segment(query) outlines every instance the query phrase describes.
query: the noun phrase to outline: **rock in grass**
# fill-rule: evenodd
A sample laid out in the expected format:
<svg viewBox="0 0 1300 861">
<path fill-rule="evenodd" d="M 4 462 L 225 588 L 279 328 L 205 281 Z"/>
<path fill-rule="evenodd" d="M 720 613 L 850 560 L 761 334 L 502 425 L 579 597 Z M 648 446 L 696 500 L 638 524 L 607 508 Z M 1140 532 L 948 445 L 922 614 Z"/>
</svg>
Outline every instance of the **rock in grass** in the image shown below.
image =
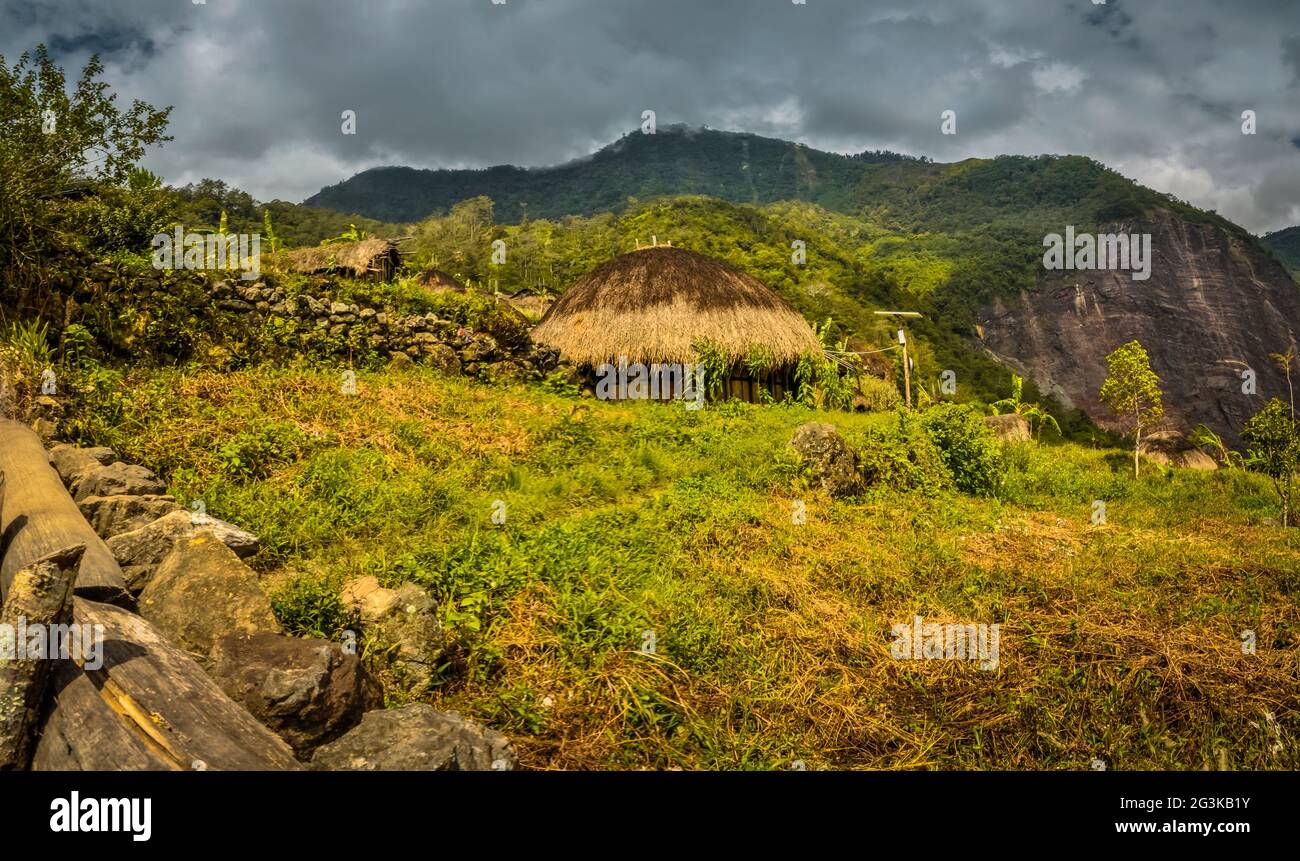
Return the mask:
<svg viewBox="0 0 1300 861">
<path fill-rule="evenodd" d="M 166 515 L 176 512 L 183 513 L 173 496 L 165 495 L 134 495 L 121 494 L 109 496 L 91 496 L 81 499 L 78 503 L 79 509 L 98 535 L 106 539 L 141 528 Z"/>
<path fill-rule="evenodd" d="M 128 587 L 135 594 L 144 588 L 156 568 L 178 543 L 203 531 L 211 533 L 241 558 L 248 558 L 258 551 L 260 544 L 257 536 L 226 522 L 207 516 L 197 525 L 193 513 L 183 510 L 175 510 L 136 529 L 117 534 L 107 540 L 107 545 L 121 567 Z"/>
<path fill-rule="evenodd" d="M 280 627 L 274 616 L 269 599 L 260 587 L 256 574 L 211 532 L 202 532 L 179 542 L 162 562 L 139 596 L 140 613 L 177 644 L 200 657 L 210 656 L 217 640 L 231 633 L 253 634 L 261 631 L 280 632 Z"/>
<path fill-rule="evenodd" d="M 812 481 L 832 496 L 851 495 L 862 490 L 862 480 L 859 468 L 859 456 L 849 446 L 834 426 L 822 423 L 808 423 L 796 429 L 790 444 L 801 456 L 804 467 Z"/>
<path fill-rule="evenodd" d="M 313 770 L 342 771 L 465 771 L 510 770 L 517 766 L 517 759 L 508 739 L 499 733 L 462 718 L 455 712 L 440 712 L 425 704 L 413 704 L 394 709 L 371 711 L 362 718 L 360 724 L 337 740 L 318 749 L 310 763 Z"/>
<path fill-rule="evenodd" d="M 428 365 L 435 368 L 448 375 L 453 376 L 459 375 L 461 371 L 461 362 L 454 349 L 445 344 L 439 343 L 423 345 L 422 352 Z"/>
<path fill-rule="evenodd" d="M 165 494 L 166 487 L 156 474 L 142 466 L 120 462 L 108 465 L 95 467 L 80 474 L 72 488 L 74 499 L 78 502 L 92 496 L 140 495 L 154 495 Z"/>
<path fill-rule="evenodd" d="M 390 651 L 395 666 L 413 687 L 422 687 L 430 681 L 443 645 L 443 632 L 437 617 L 437 604 L 431 596 L 417 585 L 408 582 L 397 589 L 382 588 L 374 576 L 366 576 L 346 582 L 340 597 L 343 608 L 356 614 L 365 633 L 383 650 Z"/>
<path fill-rule="evenodd" d="M 109 465 L 118 459 L 113 449 L 104 447 L 84 448 L 69 444 L 60 444 L 52 447 L 49 451 L 50 462 L 59 474 L 65 485 L 69 485 L 83 473 L 93 468 Z"/>
<path fill-rule="evenodd" d="M 298 639 L 268 632 L 250 634 L 232 634 L 218 640 L 213 648 L 211 676 L 230 697 L 245 706 L 253 716 L 288 742 L 299 758 L 307 761 L 318 746 L 335 740 L 358 724 L 364 713 L 383 706 L 382 688 L 355 655 L 346 653 L 340 644 L 318 639 Z"/>
<path fill-rule="evenodd" d="M 1028 442 L 1031 438 L 1029 424 L 1023 416 L 1015 413 L 1004 414 L 984 417 L 983 421 L 994 433 L 998 440 L 1012 442 Z"/>
<path fill-rule="evenodd" d="M 1142 456 L 1162 466 L 1170 466 L 1205 471 L 1212 471 L 1218 468 L 1217 462 L 1186 439 L 1182 433 L 1174 430 L 1155 431 L 1142 438 L 1139 449 Z"/>
</svg>

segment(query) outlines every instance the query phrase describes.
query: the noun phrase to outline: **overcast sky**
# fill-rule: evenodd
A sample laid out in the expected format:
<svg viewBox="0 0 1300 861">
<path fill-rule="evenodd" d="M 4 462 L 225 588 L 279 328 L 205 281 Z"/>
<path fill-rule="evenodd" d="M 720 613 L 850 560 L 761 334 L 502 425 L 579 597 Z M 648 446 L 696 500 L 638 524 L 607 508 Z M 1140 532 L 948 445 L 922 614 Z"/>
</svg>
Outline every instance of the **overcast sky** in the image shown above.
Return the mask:
<svg viewBox="0 0 1300 861">
<path fill-rule="evenodd" d="M 148 156 L 147 164 L 174 184 L 209 176 L 225 179 L 262 199 L 301 199 L 370 166 L 386 164 L 438 167 L 554 164 L 582 155 L 640 126 L 642 110 L 654 109 L 661 125 L 678 122 L 773 135 L 841 152 L 887 148 L 946 161 L 1000 154 L 1076 153 L 1092 156 L 1145 184 L 1219 211 L 1257 233 L 1300 223 L 1300 0 L 897 0 L 574 0 L 206 0 L 0 0 L 0 51 L 11 64 L 18 54 L 44 41 L 73 77 L 91 52 L 100 52 L 119 97 L 173 106 L 172 143 Z M 348 108 L 357 113 L 357 135 L 342 135 L 340 114 Z M 957 135 L 940 134 L 940 114 L 956 111 Z M 1258 134 L 1241 134 L 1241 113 L 1257 112 Z"/>
</svg>

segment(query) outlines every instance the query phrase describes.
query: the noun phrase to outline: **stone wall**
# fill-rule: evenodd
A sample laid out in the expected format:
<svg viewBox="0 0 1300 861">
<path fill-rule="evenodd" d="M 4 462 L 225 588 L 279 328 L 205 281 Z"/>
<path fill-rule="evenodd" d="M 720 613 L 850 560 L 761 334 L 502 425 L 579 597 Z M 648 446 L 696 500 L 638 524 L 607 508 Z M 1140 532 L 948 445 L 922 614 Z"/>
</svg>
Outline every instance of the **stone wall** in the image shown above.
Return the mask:
<svg viewBox="0 0 1300 861">
<path fill-rule="evenodd" d="M 494 380 L 541 380 L 560 366 L 559 351 L 533 343 L 527 334 L 527 323 L 523 319 L 501 338 L 439 318 L 434 313 L 398 315 L 379 309 L 307 295 L 289 296 L 282 287 L 217 280 L 208 288 L 218 310 L 260 326 L 270 317 L 283 322 L 282 334 L 291 342 L 305 347 L 316 339 L 340 345 L 367 348 L 384 357 L 409 359 L 436 367 L 448 373 Z M 514 314 L 508 308 L 502 314 Z"/>
</svg>

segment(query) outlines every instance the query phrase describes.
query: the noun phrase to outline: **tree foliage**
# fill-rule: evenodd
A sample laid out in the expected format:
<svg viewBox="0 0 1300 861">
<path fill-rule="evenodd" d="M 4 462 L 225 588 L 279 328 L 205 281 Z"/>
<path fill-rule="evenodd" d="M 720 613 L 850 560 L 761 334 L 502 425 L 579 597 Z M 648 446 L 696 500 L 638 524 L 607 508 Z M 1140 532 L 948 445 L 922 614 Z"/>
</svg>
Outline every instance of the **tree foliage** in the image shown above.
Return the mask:
<svg viewBox="0 0 1300 861">
<path fill-rule="evenodd" d="M 1135 478 L 1139 473 L 1139 450 L 1142 432 L 1160 422 L 1164 412 L 1158 377 L 1151 368 L 1147 352 L 1139 341 L 1132 341 L 1118 348 L 1107 356 L 1108 375 L 1100 390 L 1100 400 L 1109 407 L 1134 438 L 1134 460 Z"/>
<path fill-rule="evenodd" d="M 1246 423 L 1240 436 L 1247 447 L 1246 464 L 1248 469 L 1267 475 L 1272 480 L 1283 506 L 1283 526 L 1290 525 L 1293 494 L 1293 477 L 1300 465 L 1300 428 L 1291 416 L 1288 404 L 1274 397 L 1264 408 Z"/>
<path fill-rule="evenodd" d="M 158 109 L 136 99 L 123 111 L 106 83 L 99 79 L 104 67 L 96 55 L 89 60 L 75 86 L 69 90 L 63 70 L 52 61 L 43 45 L 23 55 L 10 67 L 0 55 L 0 271 L 16 282 L 31 284 L 45 280 L 43 262 L 65 250 L 82 244 L 89 238 L 106 237 L 110 246 L 134 241 L 132 221 L 148 222 L 154 214 L 149 195 L 157 189 L 146 177 L 131 172 L 148 147 L 171 139 L 164 134 L 171 108 Z M 129 212 L 121 219 L 113 213 L 120 210 Z"/>
</svg>

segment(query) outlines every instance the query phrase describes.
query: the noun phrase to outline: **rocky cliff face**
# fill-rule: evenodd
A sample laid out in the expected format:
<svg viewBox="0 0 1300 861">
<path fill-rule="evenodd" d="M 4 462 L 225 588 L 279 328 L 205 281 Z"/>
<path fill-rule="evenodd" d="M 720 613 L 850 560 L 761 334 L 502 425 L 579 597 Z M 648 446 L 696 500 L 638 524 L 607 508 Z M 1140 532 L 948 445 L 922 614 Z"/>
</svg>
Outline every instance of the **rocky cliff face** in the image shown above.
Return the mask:
<svg viewBox="0 0 1300 861">
<path fill-rule="evenodd" d="M 1235 445 L 1243 423 L 1271 397 L 1288 398 L 1286 378 L 1270 359 L 1269 353 L 1285 352 L 1300 337 L 1300 289 L 1273 257 L 1251 242 L 1212 225 L 1191 223 L 1160 210 L 1147 223 L 1109 226 L 1106 231 L 1152 234 L 1153 256 L 1150 280 L 1134 281 L 1127 270 L 1041 271 L 1035 290 L 1016 303 L 999 302 L 983 311 L 980 323 L 985 348 L 1069 406 L 1079 407 L 1103 427 L 1115 427 L 1113 414 L 1097 400 L 1105 375 L 1107 354 L 1121 344 L 1138 339 L 1148 351 L 1164 392 L 1167 427 L 1188 431 L 1203 422 Z M 1255 373 L 1255 394 L 1243 393 L 1243 370 Z"/>
</svg>

